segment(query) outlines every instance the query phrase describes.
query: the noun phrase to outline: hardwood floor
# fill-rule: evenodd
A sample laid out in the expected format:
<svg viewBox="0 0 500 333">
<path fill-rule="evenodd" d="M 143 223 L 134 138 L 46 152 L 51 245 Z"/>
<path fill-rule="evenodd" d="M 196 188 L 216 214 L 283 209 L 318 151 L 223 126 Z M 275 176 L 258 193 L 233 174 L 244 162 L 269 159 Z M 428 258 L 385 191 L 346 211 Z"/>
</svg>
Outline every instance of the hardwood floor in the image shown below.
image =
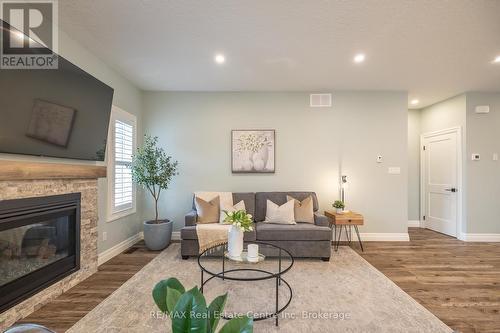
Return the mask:
<svg viewBox="0 0 500 333">
<path fill-rule="evenodd" d="M 147 250 L 144 245 L 143 240 L 132 247 L 100 266 L 98 272 L 61 295 L 32 314 L 17 323 L 35 323 L 43 325 L 59 333 L 64 332 L 72 326 L 129 279 L 160 253 Z"/>
<path fill-rule="evenodd" d="M 500 332 L 500 243 L 466 243 L 429 230 L 417 228 L 409 228 L 411 242 L 364 242 L 364 253 L 354 243 L 353 248 L 363 257 L 411 296 L 450 327 L 461 332 Z"/>
<path fill-rule="evenodd" d="M 364 242 L 365 252 L 361 252 L 357 244 L 353 242 L 353 248 L 369 262 L 425 307 L 453 329 L 463 332 L 500 332 L 500 243 L 466 243 L 432 231 L 418 228 L 409 228 L 411 242 Z M 99 272 L 43 307 L 22 321 L 39 323 L 59 332 L 64 332 L 155 257 L 159 253 L 147 251 L 142 242 L 99 267 Z"/>
</svg>

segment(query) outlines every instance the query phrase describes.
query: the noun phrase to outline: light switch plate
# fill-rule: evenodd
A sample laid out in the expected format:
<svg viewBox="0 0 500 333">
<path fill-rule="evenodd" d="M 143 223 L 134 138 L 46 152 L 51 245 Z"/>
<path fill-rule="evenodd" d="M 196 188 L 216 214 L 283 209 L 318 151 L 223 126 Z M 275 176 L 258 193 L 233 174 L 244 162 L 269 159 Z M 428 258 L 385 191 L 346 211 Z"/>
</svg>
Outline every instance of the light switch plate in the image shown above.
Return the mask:
<svg viewBox="0 0 500 333">
<path fill-rule="evenodd" d="M 400 167 L 389 167 L 388 169 L 388 173 L 391 174 L 400 174 L 401 172 L 401 171 Z"/>
<path fill-rule="evenodd" d="M 493 153 L 492 160 L 494 161 L 498 161 L 498 153 Z"/>
</svg>

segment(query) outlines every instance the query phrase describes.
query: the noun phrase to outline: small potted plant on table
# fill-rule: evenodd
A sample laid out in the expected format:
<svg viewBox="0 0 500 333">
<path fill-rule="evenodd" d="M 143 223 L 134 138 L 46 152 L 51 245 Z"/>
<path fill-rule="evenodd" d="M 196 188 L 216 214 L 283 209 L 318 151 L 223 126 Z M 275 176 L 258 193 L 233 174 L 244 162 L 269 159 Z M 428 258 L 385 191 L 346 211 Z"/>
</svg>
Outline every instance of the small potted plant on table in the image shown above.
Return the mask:
<svg viewBox="0 0 500 333">
<path fill-rule="evenodd" d="M 158 201 L 160 197 L 161 191 L 167 189 L 173 177 L 178 174 L 177 168 L 178 162 L 172 160 L 172 156 L 167 156 L 163 148 L 157 147 L 158 138 L 145 135 L 144 146 L 137 149 L 137 153 L 133 155 L 132 163 L 130 165 L 133 181 L 144 188 L 150 193 L 154 200 L 155 210 L 155 220 L 144 221 L 144 239 L 147 247 L 151 250 L 162 250 L 170 243 L 171 239 L 173 222 L 168 219 L 160 219 L 158 209 Z"/>
<path fill-rule="evenodd" d="M 332 206 L 336 209 L 336 213 L 338 214 L 342 214 L 345 207 L 345 203 L 340 200 L 336 200 L 333 204 Z"/>
</svg>

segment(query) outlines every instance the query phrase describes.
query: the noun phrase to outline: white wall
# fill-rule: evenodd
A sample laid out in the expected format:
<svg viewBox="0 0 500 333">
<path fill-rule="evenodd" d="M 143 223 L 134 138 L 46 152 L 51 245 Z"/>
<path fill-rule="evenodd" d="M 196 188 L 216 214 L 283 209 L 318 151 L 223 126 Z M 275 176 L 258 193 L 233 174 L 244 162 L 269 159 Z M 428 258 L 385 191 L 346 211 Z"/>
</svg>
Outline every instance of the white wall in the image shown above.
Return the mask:
<svg viewBox="0 0 500 333">
<path fill-rule="evenodd" d="M 142 92 L 138 89 L 126 79 L 69 37 L 64 32 L 59 29 L 59 54 L 89 73 L 110 86 L 114 89 L 114 95 L 113 104 L 129 112 L 138 116 L 139 139 L 142 139 L 142 111 L 143 107 L 142 102 Z M 141 217 L 142 201 L 138 201 L 138 213 L 126 217 L 109 223 L 106 221 L 107 179 L 100 179 L 98 184 L 99 210 L 98 233 L 99 237 L 98 244 L 98 252 L 100 253 L 108 249 L 142 230 Z M 6 159 L 56 161 L 59 162 L 68 163 L 72 160 L 19 156 L 13 155 L 1 154 L 0 158 Z M 102 233 L 107 231 L 107 241 L 102 241 Z M 73 163 L 86 163 L 81 161 L 73 161 Z"/>
<path fill-rule="evenodd" d="M 311 190 L 317 192 L 322 210 L 330 208 L 333 201 L 338 198 L 339 165 L 341 161 L 343 173 L 349 176 L 350 182 L 347 197 L 347 207 L 365 214 L 366 222 L 362 232 L 407 233 L 407 178 L 407 94 L 402 92 L 340 92 L 333 95 L 333 109 L 309 109 L 309 95 L 305 93 L 235 93 L 145 92 L 145 102 L 144 127 L 148 133 L 159 136 L 160 145 L 179 162 L 180 175 L 175 178 L 171 187 L 160 200 L 160 216 L 174 219 L 176 231 L 184 225 L 184 213 L 190 210 L 193 192 L 197 190 L 244 191 Z M 276 173 L 266 175 L 232 174 L 230 166 L 230 137 L 231 129 L 276 129 Z M 389 175 L 386 170 L 390 166 L 401 167 L 401 175 Z M 144 217 L 151 217 L 153 213 L 150 199 Z M 381 164 L 376 164 L 376 155 L 383 155 L 385 161 Z"/>
<path fill-rule="evenodd" d="M 467 94 L 467 133 L 466 137 L 467 155 L 467 217 L 467 233 L 491 233 L 500 234 L 500 161 L 493 161 L 493 153 L 500 154 L 500 93 L 486 93 L 472 92 Z M 475 107 L 479 105 L 490 105 L 490 114 L 475 114 Z M 481 154 L 481 161 L 472 161 L 470 157 L 474 153 Z"/>
<path fill-rule="evenodd" d="M 408 110 L 408 221 L 420 221 L 420 114 L 420 110 Z"/>
</svg>

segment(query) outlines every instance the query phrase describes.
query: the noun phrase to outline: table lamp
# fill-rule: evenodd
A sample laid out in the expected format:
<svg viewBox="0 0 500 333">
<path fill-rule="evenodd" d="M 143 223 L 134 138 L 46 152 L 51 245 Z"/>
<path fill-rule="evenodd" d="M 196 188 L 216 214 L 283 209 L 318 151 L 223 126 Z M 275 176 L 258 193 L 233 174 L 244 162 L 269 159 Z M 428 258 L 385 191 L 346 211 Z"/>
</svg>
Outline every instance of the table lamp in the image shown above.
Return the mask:
<svg viewBox="0 0 500 333">
<path fill-rule="evenodd" d="M 341 200 L 346 206 L 345 195 L 346 191 L 348 187 L 347 175 L 342 175 L 341 178 L 341 196 Z M 346 211 L 345 206 L 343 212 L 346 213 L 350 211 L 348 210 L 347 209 Z"/>
</svg>

